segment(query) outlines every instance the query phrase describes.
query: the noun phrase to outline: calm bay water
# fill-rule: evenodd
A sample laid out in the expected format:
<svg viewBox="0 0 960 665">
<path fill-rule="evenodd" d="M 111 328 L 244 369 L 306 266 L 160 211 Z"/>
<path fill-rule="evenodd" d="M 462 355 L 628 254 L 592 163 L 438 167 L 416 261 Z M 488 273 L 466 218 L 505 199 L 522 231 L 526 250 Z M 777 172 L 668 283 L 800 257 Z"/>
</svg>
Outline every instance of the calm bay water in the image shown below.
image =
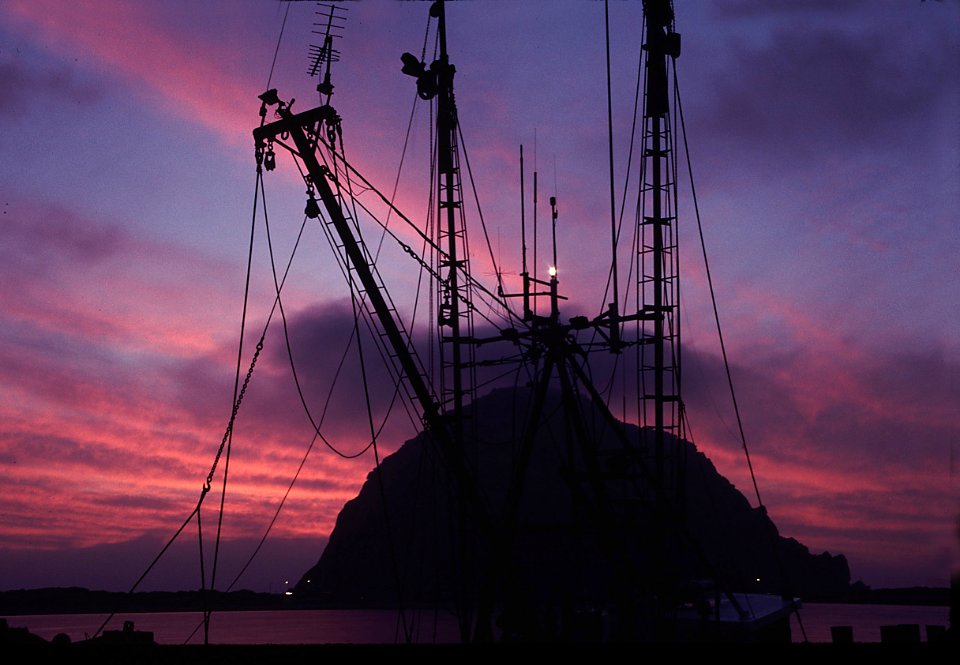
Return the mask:
<svg viewBox="0 0 960 665">
<path fill-rule="evenodd" d="M 799 622 L 795 613 L 791 620 L 793 642 L 802 642 L 804 633 L 808 642 L 831 642 L 831 626 L 851 626 L 854 640 L 858 642 L 881 642 L 881 626 L 904 624 L 914 624 L 919 625 L 923 642 L 927 640 L 927 626 L 949 627 L 949 608 L 944 606 L 862 605 L 852 604 L 804 604 L 800 611 Z"/>
<path fill-rule="evenodd" d="M 326 644 L 330 643 L 391 644 L 403 641 L 397 611 L 377 610 L 301 610 L 297 611 L 255 611 L 219 612 L 212 616 L 209 642 L 221 644 Z M 823 604 L 808 604 L 801 609 L 799 623 L 796 616 L 792 619 L 793 641 L 826 642 L 831 642 L 831 626 L 851 626 L 855 642 L 880 642 L 880 627 L 885 625 L 918 624 L 923 641 L 927 639 L 927 626 L 949 626 L 949 611 L 947 607 Z M 118 615 L 107 625 L 106 630 L 120 630 L 125 620 L 134 621 L 136 629 L 153 632 L 158 644 L 202 643 L 201 613 L 184 612 L 180 613 L 145 613 Z M 74 642 L 93 635 L 106 619 L 106 615 L 74 614 L 70 615 L 32 615 L 7 617 L 10 627 L 26 627 L 33 633 L 49 640 L 59 633 L 66 633 Z M 416 643 L 453 643 L 457 641 L 457 628 L 453 616 L 431 612 L 407 612 L 405 618 Z"/>
<path fill-rule="evenodd" d="M 214 613 L 211 617 L 209 642 L 217 644 L 327 644 L 331 643 L 390 644 L 401 642 L 403 633 L 398 612 L 390 610 L 281 610 L 277 611 L 235 611 Z M 121 630 L 125 620 L 133 621 L 137 630 L 152 631 L 156 642 L 163 644 L 203 644 L 202 614 L 194 612 L 119 614 L 112 618 L 104 630 Z M 67 614 L 63 615 L 27 615 L 6 617 L 10 627 L 26 627 L 33 633 L 49 640 L 59 633 L 66 633 L 74 642 L 94 635 L 108 615 L 88 614 Z M 456 643 L 457 627 L 452 615 L 439 615 L 433 611 L 404 613 L 415 642 Z"/>
</svg>

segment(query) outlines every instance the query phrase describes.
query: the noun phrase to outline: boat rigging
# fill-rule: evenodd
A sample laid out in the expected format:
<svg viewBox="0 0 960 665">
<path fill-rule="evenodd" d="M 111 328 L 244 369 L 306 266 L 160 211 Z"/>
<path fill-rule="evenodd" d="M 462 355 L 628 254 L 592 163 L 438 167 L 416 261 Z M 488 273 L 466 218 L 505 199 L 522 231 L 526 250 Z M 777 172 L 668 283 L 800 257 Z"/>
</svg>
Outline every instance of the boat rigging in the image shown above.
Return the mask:
<svg viewBox="0 0 960 665">
<path fill-rule="evenodd" d="M 681 382 L 678 126 L 682 128 L 675 63 L 680 54 L 680 36 L 675 30 L 673 4 L 668 0 L 644 0 L 642 128 L 634 228 L 622 234 L 622 222 L 612 224 L 611 295 L 596 315 L 562 318 L 556 229 L 560 211 L 556 197 L 549 197 L 552 260 L 546 280 L 528 272 L 526 231 L 522 206 L 520 291 L 508 293 L 495 260 L 496 287 L 487 287 L 473 274 L 463 176 L 469 172 L 454 92 L 455 69 L 447 40 L 446 4 L 438 0 L 430 5 L 428 24 L 435 23 L 437 53 L 430 64 L 410 53 L 401 54 L 399 71 L 415 80 L 417 96 L 434 111 L 433 206 L 422 224 L 408 218 L 345 158 L 344 121 L 334 107 L 332 65 L 341 57 L 334 44 L 342 25 L 342 6 L 330 5 L 324 19 L 323 44 L 311 49 L 310 75 L 318 77 L 319 106 L 299 112 L 272 87 L 259 95 L 261 124 L 253 131 L 259 192 L 263 193 L 264 174 L 282 167 L 277 152 L 287 153 L 300 170 L 306 190 L 304 221 L 319 224 L 346 280 L 357 323 L 352 337 L 360 348 L 360 321 L 368 328 L 397 390 L 405 395 L 424 431 L 423 442 L 435 448 L 443 462 L 459 561 L 456 601 L 461 641 L 490 642 L 510 631 L 497 621 L 516 614 L 538 591 L 519 577 L 531 533 L 528 517 L 535 468 L 549 444 L 566 492 L 561 522 L 571 532 L 562 537 L 592 565 L 589 569 L 563 568 L 571 586 L 540 602 L 587 603 L 592 611 L 613 617 L 607 632 L 589 639 L 678 640 L 717 638 L 727 620 L 720 607 L 733 609 L 733 624 L 756 626 L 781 638 L 794 602 L 788 596 L 759 613 L 747 597 L 722 584 L 710 596 L 700 595 L 695 604 L 679 591 L 693 571 L 721 582 L 708 557 L 687 529 L 687 444 Z M 530 390 L 509 465 L 491 490 L 480 423 L 480 369 L 507 366 L 526 378 Z M 364 239 L 360 216 L 372 218 L 430 283 L 438 367 L 424 361 L 412 334 L 413 319 L 402 316 L 378 267 L 378 253 Z M 616 416 L 609 396 L 595 386 L 590 358 L 611 353 L 625 393 L 636 393 L 635 403 Z M 421 250 L 401 238 L 359 201 L 353 185 L 375 193 Z M 264 343 L 261 337 L 200 501 L 209 490 L 224 445 L 228 462 L 231 427 Z M 619 254 L 627 253 L 629 280 L 619 281 Z M 281 283 L 274 269 L 277 305 L 282 315 Z M 379 431 L 368 414 L 373 452 Z M 492 261 L 493 253 L 481 212 L 479 217 Z M 616 216 L 611 184 L 611 222 Z M 310 416 L 317 436 L 321 426 Z"/>
</svg>

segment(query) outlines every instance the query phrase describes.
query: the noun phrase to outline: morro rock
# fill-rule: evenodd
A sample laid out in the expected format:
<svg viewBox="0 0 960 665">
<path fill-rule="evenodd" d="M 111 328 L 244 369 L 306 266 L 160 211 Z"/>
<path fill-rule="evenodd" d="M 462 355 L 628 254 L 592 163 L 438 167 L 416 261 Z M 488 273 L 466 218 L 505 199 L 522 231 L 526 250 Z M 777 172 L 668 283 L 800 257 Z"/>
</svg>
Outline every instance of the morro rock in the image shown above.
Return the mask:
<svg viewBox="0 0 960 665">
<path fill-rule="evenodd" d="M 622 583 L 625 575 L 641 586 L 664 589 L 667 582 L 709 582 L 727 590 L 775 592 L 802 598 L 847 590 L 850 582 L 847 561 L 842 555 L 814 554 L 796 540 L 782 537 L 765 511 L 754 508 L 692 443 L 668 437 L 671 467 L 679 470 L 676 488 L 651 479 L 652 435 L 632 425 L 613 425 L 585 397 L 563 400 L 559 393 L 548 392 L 528 457 L 524 456 L 524 431 L 533 398 L 528 388 L 495 390 L 467 408 L 465 445 L 458 455 L 473 487 L 464 488 L 463 476 L 451 472 L 450 458 L 426 432 L 410 440 L 369 474 L 358 496 L 344 505 L 322 556 L 295 586 L 294 595 L 333 605 L 393 606 L 399 604 L 432 604 L 475 595 L 477 590 L 491 584 L 496 598 L 509 594 L 533 603 L 565 603 L 595 599 Z"/>
</svg>

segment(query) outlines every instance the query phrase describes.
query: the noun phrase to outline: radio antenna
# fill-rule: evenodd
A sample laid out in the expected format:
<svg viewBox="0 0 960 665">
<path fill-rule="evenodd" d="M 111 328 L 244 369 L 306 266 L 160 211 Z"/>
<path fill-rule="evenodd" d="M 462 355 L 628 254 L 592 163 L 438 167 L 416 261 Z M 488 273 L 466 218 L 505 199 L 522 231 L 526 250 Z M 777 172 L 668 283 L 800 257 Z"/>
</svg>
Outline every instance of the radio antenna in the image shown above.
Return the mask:
<svg viewBox="0 0 960 665">
<path fill-rule="evenodd" d="M 345 13 L 348 8 L 333 4 L 318 4 L 319 9 L 315 13 L 320 20 L 314 22 L 313 34 L 323 35 L 323 45 L 311 45 L 309 49 L 310 63 L 308 73 L 311 77 L 319 75 L 323 70 L 323 80 L 317 84 L 317 91 L 322 96 L 326 96 L 328 104 L 334 88 L 331 81 L 330 68 L 332 63 L 340 60 L 340 51 L 333 46 L 334 40 L 342 37 L 342 32 L 346 19 Z"/>
</svg>

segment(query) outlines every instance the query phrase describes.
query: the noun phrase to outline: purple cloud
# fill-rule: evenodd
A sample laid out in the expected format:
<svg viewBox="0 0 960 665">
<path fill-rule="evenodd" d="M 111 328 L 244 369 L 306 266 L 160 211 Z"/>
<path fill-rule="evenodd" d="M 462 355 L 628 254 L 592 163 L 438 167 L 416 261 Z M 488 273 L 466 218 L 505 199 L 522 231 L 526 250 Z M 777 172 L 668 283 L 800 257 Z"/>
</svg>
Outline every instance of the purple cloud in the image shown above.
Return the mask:
<svg viewBox="0 0 960 665">
<path fill-rule="evenodd" d="M 0 87 L 4 92 L 0 97 L 0 115 L 10 119 L 18 118 L 25 112 L 39 104 L 56 103 L 63 104 L 65 100 L 79 106 L 91 105 L 100 101 L 106 93 L 102 87 L 85 80 L 73 69 L 69 69 L 64 66 L 44 69 L 35 65 L 29 65 L 23 61 L 23 54 L 18 51 L 17 57 L 7 58 L 0 62 Z"/>
</svg>

